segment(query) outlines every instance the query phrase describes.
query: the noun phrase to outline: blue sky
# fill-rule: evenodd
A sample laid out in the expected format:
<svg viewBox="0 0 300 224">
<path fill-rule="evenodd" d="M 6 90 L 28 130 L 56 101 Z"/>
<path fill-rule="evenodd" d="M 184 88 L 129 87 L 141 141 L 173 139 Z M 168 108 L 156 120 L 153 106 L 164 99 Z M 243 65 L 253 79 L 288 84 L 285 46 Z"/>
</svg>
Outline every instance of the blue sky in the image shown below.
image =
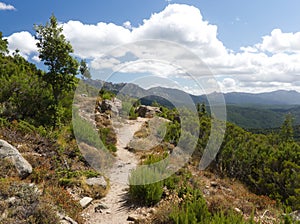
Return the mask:
<svg viewBox="0 0 300 224">
<path fill-rule="evenodd" d="M 98 0 L 80 1 L 76 0 L 54 1 L 42 1 L 0 0 L 0 30 L 9 41 L 11 50 L 18 47 L 23 55 L 32 61 L 37 60 L 33 37 L 34 33 L 33 24 L 45 24 L 52 12 L 64 26 L 64 34 L 73 46 L 77 57 L 88 59 L 93 72 L 100 68 L 97 65 L 103 52 L 96 53 L 92 50 L 98 48 L 108 50 L 114 47 L 134 41 L 145 39 L 149 36 L 153 39 L 159 38 L 177 43 L 189 49 L 201 58 L 205 57 L 204 61 L 211 69 L 223 91 L 241 91 L 254 92 L 269 91 L 277 89 L 292 89 L 299 90 L 300 83 L 299 74 L 300 43 L 298 44 L 300 28 L 300 1 L 296 0 L 254 0 L 250 1 L 224 0 L 185 0 L 168 2 L 163 0 L 114 0 L 108 1 Z M 85 31 L 85 35 L 79 33 L 80 29 Z M 180 28 L 171 29 L 172 25 Z M 98 31 L 99 35 L 91 36 Z M 108 32 L 106 36 L 99 34 Z M 100 39 L 95 42 L 95 36 Z M 89 44 L 83 44 L 85 39 Z M 97 44 L 97 46 L 84 46 Z M 131 73 L 137 72 L 131 69 Z"/>
<path fill-rule="evenodd" d="M 300 1 L 296 0 L 289 0 L 285 1 L 277 0 L 248 0 L 244 1 L 236 0 L 228 0 L 224 1 L 220 0 L 186 0 L 184 1 L 171 1 L 171 3 L 180 3 L 192 5 L 199 8 L 205 20 L 217 25 L 219 37 L 227 47 L 232 49 L 237 50 L 242 46 L 251 45 L 259 42 L 262 36 L 270 33 L 273 29 L 278 28 L 285 32 L 296 32 L 300 30 Z M 169 2 L 162 0 L 112 0 L 108 1 L 98 0 L 92 0 L 84 1 L 80 0 L 52 1 L 45 1 L 33 0 L 25 1 L 17 0 L 11 1 L 8 0 L 3 2 L 12 5 L 17 9 L 14 11 L 0 11 L 0 30 L 7 36 L 13 33 L 25 30 L 33 32 L 33 24 L 44 24 L 53 12 L 60 21 L 66 22 L 70 20 L 78 20 L 84 23 L 97 23 L 101 21 L 109 23 L 110 22 L 121 25 L 126 21 L 130 21 L 133 26 L 137 26 L 143 22 L 143 19 L 149 18 L 152 13 L 162 11 Z"/>
</svg>

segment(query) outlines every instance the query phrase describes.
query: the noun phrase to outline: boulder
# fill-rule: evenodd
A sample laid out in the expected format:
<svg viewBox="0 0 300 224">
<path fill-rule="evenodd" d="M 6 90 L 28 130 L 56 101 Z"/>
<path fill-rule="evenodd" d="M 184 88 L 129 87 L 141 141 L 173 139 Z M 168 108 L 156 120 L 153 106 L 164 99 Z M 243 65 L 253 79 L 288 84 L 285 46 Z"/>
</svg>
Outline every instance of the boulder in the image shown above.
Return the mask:
<svg viewBox="0 0 300 224">
<path fill-rule="evenodd" d="M 21 178 L 25 178 L 30 174 L 32 173 L 32 167 L 28 162 L 20 153 L 16 148 L 5 141 L 4 140 L 0 140 L 0 159 L 8 159 L 13 163 L 17 170 Z"/>
<path fill-rule="evenodd" d="M 111 100 L 106 99 L 100 102 L 99 103 L 99 110 L 102 114 L 103 113 L 107 111 L 111 111 L 114 115 L 119 115 L 119 108 L 122 108 L 122 104 L 120 100 L 115 99 Z"/>
<path fill-rule="evenodd" d="M 160 113 L 161 113 L 161 112 L 159 107 L 155 107 L 142 105 L 138 107 L 135 112 L 137 113 L 139 117 L 149 118 L 153 118 L 155 114 Z"/>
<path fill-rule="evenodd" d="M 107 185 L 107 182 L 103 176 L 99 177 L 89 178 L 86 180 L 86 184 L 90 186 L 100 186 L 106 189 Z"/>
<path fill-rule="evenodd" d="M 93 200 L 93 198 L 89 197 L 85 197 L 81 199 L 80 202 L 79 202 L 82 207 L 82 208 L 86 208 Z"/>
</svg>

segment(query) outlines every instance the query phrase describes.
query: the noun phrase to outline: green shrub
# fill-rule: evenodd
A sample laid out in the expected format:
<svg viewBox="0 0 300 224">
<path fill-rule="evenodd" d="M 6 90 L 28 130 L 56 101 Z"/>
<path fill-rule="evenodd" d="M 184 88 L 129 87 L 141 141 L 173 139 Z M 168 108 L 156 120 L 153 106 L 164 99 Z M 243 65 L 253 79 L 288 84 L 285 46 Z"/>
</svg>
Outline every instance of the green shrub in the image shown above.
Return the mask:
<svg viewBox="0 0 300 224">
<path fill-rule="evenodd" d="M 160 201 L 161 198 L 163 193 L 163 181 L 159 181 L 154 183 L 149 184 L 145 184 L 152 180 L 155 180 L 160 177 L 160 173 L 147 167 L 141 167 L 132 171 L 129 178 L 129 185 L 130 183 L 129 193 L 132 198 L 137 200 L 148 206 L 153 205 Z"/>
<path fill-rule="evenodd" d="M 185 195 L 186 199 L 180 207 L 173 210 L 170 215 L 170 218 L 174 223 L 179 224 L 184 223 L 188 224 L 197 223 L 210 223 L 209 221 L 211 217 L 211 215 L 209 212 L 205 201 L 199 189 L 194 191 L 187 191 Z"/>
<path fill-rule="evenodd" d="M 74 134 L 79 142 L 80 141 L 81 141 L 86 143 L 98 149 L 104 149 L 103 144 L 100 139 L 97 133 L 94 129 L 94 128 L 90 123 L 79 116 L 75 111 L 73 114 L 73 126 Z"/>
</svg>

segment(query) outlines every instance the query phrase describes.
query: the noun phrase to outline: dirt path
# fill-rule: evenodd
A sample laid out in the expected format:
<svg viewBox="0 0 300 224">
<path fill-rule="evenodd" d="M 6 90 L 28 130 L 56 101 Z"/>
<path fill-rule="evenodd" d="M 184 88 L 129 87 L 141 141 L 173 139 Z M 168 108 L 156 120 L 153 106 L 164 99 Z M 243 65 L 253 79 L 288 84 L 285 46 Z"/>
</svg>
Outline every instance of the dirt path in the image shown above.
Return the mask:
<svg viewBox="0 0 300 224">
<path fill-rule="evenodd" d="M 106 197 L 93 203 L 86 209 L 84 213 L 88 216 L 86 224 L 124 224 L 129 223 L 127 220 L 128 216 L 130 213 L 130 209 L 125 205 L 126 201 L 125 197 L 128 189 L 128 175 L 132 169 L 136 167 L 138 163 L 138 161 L 135 155 L 127 150 L 125 148 L 132 138 L 135 132 L 139 130 L 143 124 L 147 119 L 143 118 L 139 118 L 134 121 L 126 121 L 121 123 L 115 122 L 114 125 L 116 129 L 118 141 L 117 146 L 117 152 L 116 161 L 112 168 L 109 176 L 110 180 L 110 189 Z M 107 206 L 107 208 L 99 210 L 95 213 L 95 209 L 99 204 Z"/>
</svg>

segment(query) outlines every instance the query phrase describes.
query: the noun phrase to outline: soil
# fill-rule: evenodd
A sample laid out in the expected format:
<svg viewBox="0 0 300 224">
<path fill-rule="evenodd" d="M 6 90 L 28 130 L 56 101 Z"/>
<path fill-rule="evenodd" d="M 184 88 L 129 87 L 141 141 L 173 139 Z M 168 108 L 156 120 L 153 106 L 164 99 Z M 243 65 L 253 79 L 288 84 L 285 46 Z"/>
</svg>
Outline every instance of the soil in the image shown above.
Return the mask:
<svg viewBox="0 0 300 224">
<path fill-rule="evenodd" d="M 118 121 L 114 121 L 113 125 L 114 125 L 117 135 L 117 145 L 116 160 L 110 171 L 109 175 L 110 183 L 110 188 L 108 193 L 105 197 L 100 200 L 94 201 L 90 206 L 85 209 L 83 214 L 86 220 L 86 224 L 119 224 L 130 223 L 127 219 L 129 215 L 134 211 L 133 208 L 128 205 L 126 199 L 128 192 L 128 176 L 131 170 L 135 168 L 139 161 L 135 154 L 127 150 L 126 147 L 130 141 L 133 137 L 135 132 L 137 132 L 148 119 L 139 117 L 137 120 L 126 120 L 122 122 Z M 96 209 L 100 207 L 107 207 L 104 209 Z"/>
</svg>

